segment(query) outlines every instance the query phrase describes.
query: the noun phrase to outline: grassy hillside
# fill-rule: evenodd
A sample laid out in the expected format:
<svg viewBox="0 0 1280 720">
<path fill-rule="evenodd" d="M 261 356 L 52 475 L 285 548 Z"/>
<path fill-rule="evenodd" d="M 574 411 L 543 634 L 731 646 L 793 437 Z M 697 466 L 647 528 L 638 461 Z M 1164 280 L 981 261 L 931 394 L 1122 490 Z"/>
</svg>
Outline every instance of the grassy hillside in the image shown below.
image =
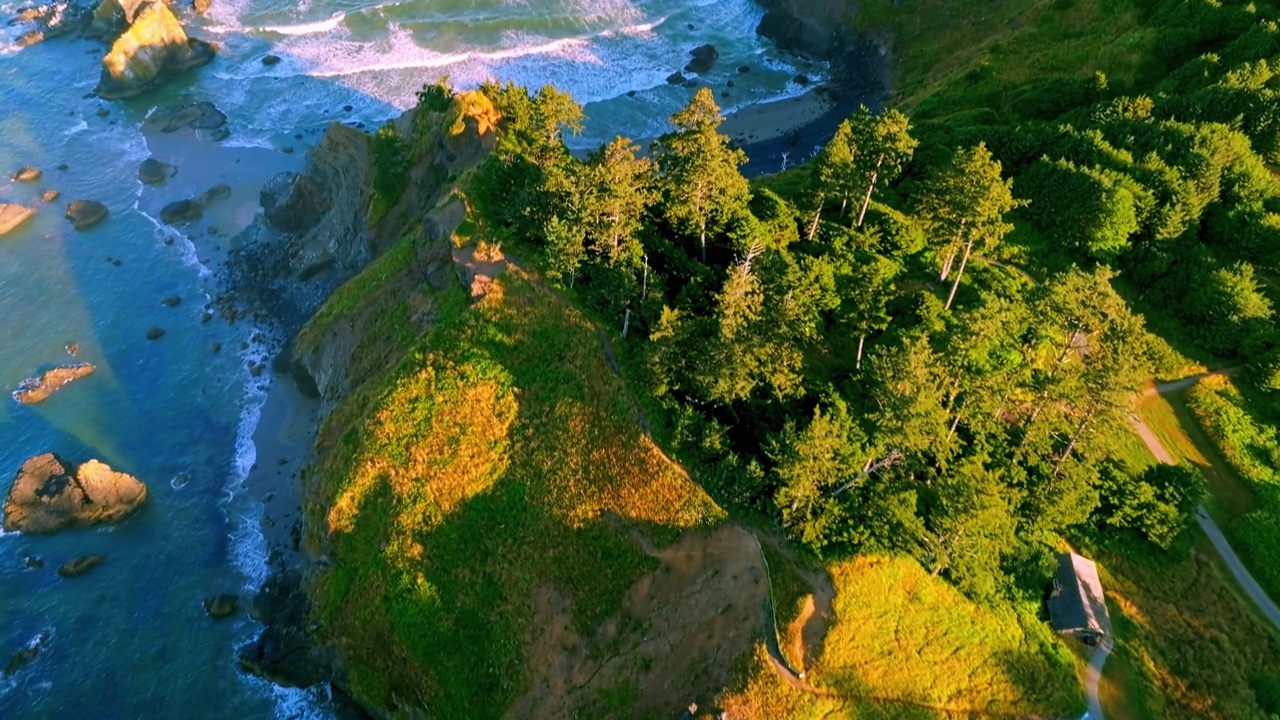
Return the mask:
<svg viewBox="0 0 1280 720">
<path fill-rule="evenodd" d="M 762 656 L 751 663 L 738 687 L 730 691 L 722 702 L 732 718 L 936 718 L 1005 713 L 1057 717 L 1079 716 L 1085 706 L 1078 676 L 1078 663 L 1062 643 L 1056 641 L 1035 615 L 1035 607 L 989 608 L 967 599 L 945 581 L 929 576 L 916 561 L 904 558 L 862 557 L 828 566 L 835 587 L 834 622 L 805 678 L 817 692 L 802 692 L 784 684 Z"/>
<path fill-rule="evenodd" d="M 541 290 L 512 266 L 475 305 L 460 288 L 436 297 L 436 324 L 428 335 L 419 337 L 392 372 L 374 377 L 337 408 L 324 431 L 337 443 L 323 452 L 309 509 L 311 527 L 329 548 L 332 564 L 318 579 L 314 594 L 319 620 L 345 657 L 351 687 L 364 700 L 384 709 L 410 705 L 430 708 L 432 717 L 496 718 L 526 688 L 525 651 L 535 631 L 531 598 L 546 585 L 568 599 L 580 631 L 615 612 L 628 588 L 659 564 L 630 535 L 637 530 L 661 547 L 688 530 L 717 524 L 724 514 L 640 432 L 628 394 L 607 363 L 593 328 L 582 315 Z M 320 316 L 331 323 L 351 293 L 369 295 L 368 277 L 355 279 L 349 292 L 337 294 Z"/>
<path fill-rule="evenodd" d="M 983 0 L 924 0 L 902 3 L 891 0 L 870 0 L 858 3 L 851 20 L 863 33 L 886 39 L 890 48 L 895 98 L 918 119 L 938 118 L 981 109 L 994 114 L 1023 101 L 1039 82 L 1062 76 L 1087 78 L 1101 70 L 1114 82 L 1125 84 L 1140 79 L 1157 40 L 1156 30 L 1143 24 L 1138 3 L 1109 0 L 1048 0 L 993 3 Z"/>
<path fill-rule="evenodd" d="M 1233 546 L 1259 582 L 1272 598 L 1280 597 L 1280 570 L 1275 561 L 1280 549 L 1280 440 L 1274 427 L 1256 415 L 1239 390 L 1226 377 L 1210 377 L 1188 390 L 1187 403 L 1217 451 L 1256 499 L 1258 507 L 1232 520 L 1226 527 Z"/>
</svg>

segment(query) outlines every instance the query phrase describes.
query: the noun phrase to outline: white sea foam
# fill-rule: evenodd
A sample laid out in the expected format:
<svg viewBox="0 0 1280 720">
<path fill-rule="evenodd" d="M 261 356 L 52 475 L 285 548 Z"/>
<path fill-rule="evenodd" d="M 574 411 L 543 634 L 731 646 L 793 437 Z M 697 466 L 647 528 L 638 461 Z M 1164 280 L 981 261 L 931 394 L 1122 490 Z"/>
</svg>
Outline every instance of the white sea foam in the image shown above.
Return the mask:
<svg viewBox="0 0 1280 720">
<path fill-rule="evenodd" d="M 142 210 L 138 209 L 139 214 L 151 221 L 156 229 L 156 241 L 162 243 L 165 238 L 172 238 L 174 246 L 181 251 L 184 264 L 196 268 L 199 276 L 203 278 L 211 275 L 212 271 L 200 261 L 195 245 L 185 234 L 172 226 L 166 224 Z"/>
<path fill-rule="evenodd" d="M 314 22 L 289 25 L 268 25 L 247 29 L 251 32 L 272 33 L 282 35 L 299 36 L 326 33 L 336 29 L 345 20 L 346 14 L 339 12 L 327 19 Z"/>
</svg>

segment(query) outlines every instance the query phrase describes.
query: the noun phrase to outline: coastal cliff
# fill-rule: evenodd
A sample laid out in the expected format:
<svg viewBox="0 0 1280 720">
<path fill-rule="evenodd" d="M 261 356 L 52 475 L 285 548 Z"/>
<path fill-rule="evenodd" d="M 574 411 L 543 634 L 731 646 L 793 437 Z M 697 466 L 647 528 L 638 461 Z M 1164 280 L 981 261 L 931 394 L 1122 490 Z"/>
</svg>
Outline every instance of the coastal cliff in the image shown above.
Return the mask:
<svg viewBox="0 0 1280 720">
<path fill-rule="evenodd" d="M 264 218 L 246 235 L 235 265 L 252 267 L 256 293 L 237 293 L 263 308 L 274 297 L 276 317 L 307 318 L 281 365 L 321 398 L 315 454 L 302 481 L 304 566 L 301 575 L 285 570 L 268 581 L 253 606 L 268 628 L 241 657 L 244 667 L 288 685 L 328 681 L 373 717 L 478 717 L 550 718 L 609 715 L 612 695 L 634 693 L 628 713 L 660 713 L 713 698 L 730 680 L 731 659 L 748 654 L 760 636 L 768 583 L 763 558 L 752 533 L 725 523 L 724 511 L 652 441 L 596 324 L 498 248 L 467 199 L 470 180 L 490 158 L 500 117 L 483 94 L 464 92 L 438 113 L 410 112 L 391 125 L 409 141 L 403 193 L 382 207 L 369 188 L 374 166 L 367 136 L 335 125 L 311 154 L 303 172 L 271 182 L 263 194 Z"/>
<path fill-rule="evenodd" d="M 214 58 L 214 49 L 210 44 L 187 36 L 180 23 L 164 2 L 154 2 L 137 12 L 136 4 L 119 10 L 119 14 L 106 14 L 94 20 L 101 23 L 106 33 L 123 21 L 131 24 L 114 42 L 102 62 L 103 69 L 96 91 L 100 97 L 107 99 L 128 98 L 148 90 L 174 74 L 206 64 Z M 112 1 L 99 7 L 119 6 Z"/>
</svg>

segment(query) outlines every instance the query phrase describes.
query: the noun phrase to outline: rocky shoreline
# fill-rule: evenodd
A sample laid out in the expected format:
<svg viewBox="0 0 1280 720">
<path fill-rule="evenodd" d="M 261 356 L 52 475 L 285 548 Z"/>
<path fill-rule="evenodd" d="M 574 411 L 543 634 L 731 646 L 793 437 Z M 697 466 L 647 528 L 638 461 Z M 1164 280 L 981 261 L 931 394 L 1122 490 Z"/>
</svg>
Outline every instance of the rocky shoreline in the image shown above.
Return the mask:
<svg viewBox="0 0 1280 720">
<path fill-rule="evenodd" d="M 749 158 L 741 170 L 745 176 L 752 177 L 776 172 L 800 164 L 831 139 L 840 123 L 863 105 L 878 111 L 890 96 L 891 86 L 888 47 L 877 39 L 858 33 L 851 23 L 855 5 L 847 0 L 756 0 L 767 11 L 756 31 L 780 48 L 803 57 L 830 63 L 829 108 L 817 118 L 801 124 L 780 136 L 740 145 Z"/>
</svg>

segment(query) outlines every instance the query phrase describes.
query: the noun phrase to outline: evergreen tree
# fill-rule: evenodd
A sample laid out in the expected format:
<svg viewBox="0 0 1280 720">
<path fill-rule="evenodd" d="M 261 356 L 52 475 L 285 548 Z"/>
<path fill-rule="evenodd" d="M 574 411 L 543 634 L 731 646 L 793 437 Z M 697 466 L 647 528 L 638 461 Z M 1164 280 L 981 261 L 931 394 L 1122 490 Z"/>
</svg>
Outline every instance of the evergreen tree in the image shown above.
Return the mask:
<svg viewBox="0 0 1280 720">
<path fill-rule="evenodd" d="M 881 182 L 890 182 L 895 179 L 912 156 L 918 144 L 910 135 L 910 123 L 908 117 L 896 109 L 886 110 L 875 116 L 863 105 L 852 118 L 853 136 L 856 140 L 858 150 L 853 156 L 851 185 L 862 190 L 862 200 L 855 223 L 856 228 L 862 226 L 874 193 Z"/>
<path fill-rule="evenodd" d="M 635 157 L 639 148 L 629 140 L 620 137 L 591 155 L 582 174 L 579 189 L 585 235 L 596 252 L 606 257 L 610 263 L 629 263 L 638 265 L 643 251 L 637 238 L 645 211 L 657 199 L 652 164 L 649 159 Z"/>
<path fill-rule="evenodd" d="M 702 87 L 690 104 L 671 118 L 677 129 L 663 136 L 655 143 L 654 152 L 661 173 L 664 198 L 663 209 L 669 222 L 679 231 L 697 235 L 702 259 L 705 263 L 707 238 L 710 230 L 745 209 L 750 197 L 749 185 L 737 168 L 747 160 L 743 151 L 729 148 L 729 138 L 717 132 L 722 118 L 710 89 Z"/>
<path fill-rule="evenodd" d="M 958 255 L 962 258 L 944 308 L 950 309 L 975 243 L 981 251 L 993 247 L 1014 227 L 1005 221 L 1005 214 L 1024 203 L 1013 198 L 1011 180 L 1003 180 L 1001 164 L 993 158 L 983 142 L 975 147 L 958 151 L 950 163 L 934 174 L 923 190 L 919 206 L 919 213 L 927 229 L 939 245 L 944 260 L 940 278 L 945 281 L 950 274 L 954 260 Z"/>
</svg>

